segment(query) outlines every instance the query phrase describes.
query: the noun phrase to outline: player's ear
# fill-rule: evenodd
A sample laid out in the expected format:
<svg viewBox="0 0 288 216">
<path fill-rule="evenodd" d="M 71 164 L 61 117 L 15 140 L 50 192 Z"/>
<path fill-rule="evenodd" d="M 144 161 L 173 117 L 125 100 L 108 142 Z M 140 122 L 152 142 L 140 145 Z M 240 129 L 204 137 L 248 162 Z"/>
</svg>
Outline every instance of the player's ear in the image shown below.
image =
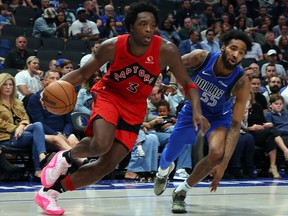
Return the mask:
<svg viewBox="0 0 288 216">
<path fill-rule="evenodd" d="M 227 47 L 223 44 L 221 47 L 221 51 L 222 53 L 225 49 Z"/>
<path fill-rule="evenodd" d="M 133 32 L 134 26 L 135 25 L 130 24 L 130 32 Z"/>
</svg>

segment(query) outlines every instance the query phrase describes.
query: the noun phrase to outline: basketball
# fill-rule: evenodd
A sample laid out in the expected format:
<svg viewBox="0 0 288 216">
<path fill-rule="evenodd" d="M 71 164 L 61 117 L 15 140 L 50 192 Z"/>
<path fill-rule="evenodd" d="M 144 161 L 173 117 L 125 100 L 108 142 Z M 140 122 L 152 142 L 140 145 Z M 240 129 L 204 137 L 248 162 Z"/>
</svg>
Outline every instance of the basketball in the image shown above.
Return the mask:
<svg viewBox="0 0 288 216">
<path fill-rule="evenodd" d="M 66 114 L 72 111 L 74 108 L 76 104 L 77 98 L 77 94 L 73 85 L 68 82 L 62 80 L 58 80 L 58 81 L 50 83 L 44 90 L 43 93 L 42 98 L 44 105 L 48 111 L 54 114 L 61 115 Z"/>
</svg>

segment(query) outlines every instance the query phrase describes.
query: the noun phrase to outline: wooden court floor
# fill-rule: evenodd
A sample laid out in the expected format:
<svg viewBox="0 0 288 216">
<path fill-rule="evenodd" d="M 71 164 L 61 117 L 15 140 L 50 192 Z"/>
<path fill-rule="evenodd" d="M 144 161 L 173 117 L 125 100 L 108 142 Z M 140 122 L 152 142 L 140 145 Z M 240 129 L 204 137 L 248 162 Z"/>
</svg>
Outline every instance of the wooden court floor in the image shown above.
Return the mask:
<svg viewBox="0 0 288 216">
<path fill-rule="evenodd" d="M 216 193 L 210 193 L 208 186 L 211 182 L 207 181 L 200 182 L 195 188 L 190 190 L 187 196 L 186 201 L 188 213 L 183 215 L 236 216 L 288 216 L 288 178 L 279 180 L 267 179 L 259 179 L 252 181 L 222 181 Z M 171 213 L 171 194 L 173 190 L 180 182 L 176 181 L 170 182 L 168 188 L 162 195 L 158 197 L 153 194 L 153 182 L 147 183 L 119 180 L 104 180 L 92 186 L 79 190 L 62 194 L 59 200 L 59 204 L 66 210 L 65 215 L 70 216 L 143 216 L 162 216 L 176 215 Z M 33 199 L 34 196 L 41 186 L 39 183 L 27 182 L 19 182 L 15 183 L 0 183 L 0 216 L 28 216 L 45 215 L 41 209 L 34 204 Z"/>
</svg>

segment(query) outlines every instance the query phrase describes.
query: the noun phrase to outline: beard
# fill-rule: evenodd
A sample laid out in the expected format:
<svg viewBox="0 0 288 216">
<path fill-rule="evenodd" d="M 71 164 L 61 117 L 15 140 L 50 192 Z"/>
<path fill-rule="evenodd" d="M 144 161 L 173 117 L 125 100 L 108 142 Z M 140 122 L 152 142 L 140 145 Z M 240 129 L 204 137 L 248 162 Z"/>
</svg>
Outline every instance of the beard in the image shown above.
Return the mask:
<svg viewBox="0 0 288 216">
<path fill-rule="evenodd" d="M 279 86 L 277 85 L 270 87 L 270 90 L 272 94 L 275 94 L 279 92 L 280 90 Z"/>
<path fill-rule="evenodd" d="M 233 70 L 235 69 L 237 65 L 239 65 L 240 62 L 238 62 L 238 63 L 234 65 L 230 64 L 227 58 L 226 50 L 223 51 L 221 57 L 222 55 L 222 60 L 225 68 L 227 68 L 229 70 Z"/>
</svg>

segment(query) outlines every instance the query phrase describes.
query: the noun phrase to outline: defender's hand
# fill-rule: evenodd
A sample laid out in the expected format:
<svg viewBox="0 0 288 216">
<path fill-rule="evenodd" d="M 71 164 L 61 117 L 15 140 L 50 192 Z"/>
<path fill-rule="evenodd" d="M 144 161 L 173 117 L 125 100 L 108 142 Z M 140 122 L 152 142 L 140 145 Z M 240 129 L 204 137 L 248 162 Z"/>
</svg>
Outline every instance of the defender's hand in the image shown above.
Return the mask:
<svg viewBox="0 0 288 216">
<path fill-rule="evenodd" d="M 210 126 L 210 124 L 206 118 L 201 114 L 193 113 L 193 124 L 196 131 L 198 131 L 198 124 L 200 124 L 201 128 L 201 134 L 203 137 L 208 130 L 209 130 Z"/>
<path fill-rule="evenodd" d="M 211 192 L 216 192 L 218 185 L 223 176 L 226 169 L 227 168 L 220 164 L 217 165 L 213 168 L 211 174 L 209 175 L 213 176 L 213 179 L 209 187 Z"/>
</svg>

